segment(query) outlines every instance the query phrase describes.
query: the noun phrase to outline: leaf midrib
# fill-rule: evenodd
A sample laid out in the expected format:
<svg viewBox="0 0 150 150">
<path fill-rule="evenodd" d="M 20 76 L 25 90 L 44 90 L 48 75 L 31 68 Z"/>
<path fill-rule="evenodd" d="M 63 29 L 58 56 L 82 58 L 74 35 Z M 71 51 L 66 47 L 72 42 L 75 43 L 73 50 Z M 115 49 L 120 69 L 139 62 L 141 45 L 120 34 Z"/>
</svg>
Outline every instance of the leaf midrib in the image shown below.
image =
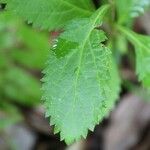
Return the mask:
<svg viewBox="0 0 150 150">
<path fill-rule="evenodd" d="M 109 5 L 105 5 L 105 7 L 104 5 L 102 9 L 101 7 L 101 10 L 93 21 L 90 29 L 89 30 L 89 31 L 86 37 L 85 38 L 85 39 L 82 44 L 80 52 L 79 63 L 76 78 L 74 84 L 74 102 L 76 100 L 76 96 L 77 96 L 76 92 L 79 75 L 80 73 L 82 60 L 84 49 L 89 38 L 91 34 L 91 33 L 95 26 L 94 25 L 96 24 L 97 20 L 102 18 L 104 16 L 101 14 L 105 13 L 105 12 L 109 7 Z"/>
</svg>

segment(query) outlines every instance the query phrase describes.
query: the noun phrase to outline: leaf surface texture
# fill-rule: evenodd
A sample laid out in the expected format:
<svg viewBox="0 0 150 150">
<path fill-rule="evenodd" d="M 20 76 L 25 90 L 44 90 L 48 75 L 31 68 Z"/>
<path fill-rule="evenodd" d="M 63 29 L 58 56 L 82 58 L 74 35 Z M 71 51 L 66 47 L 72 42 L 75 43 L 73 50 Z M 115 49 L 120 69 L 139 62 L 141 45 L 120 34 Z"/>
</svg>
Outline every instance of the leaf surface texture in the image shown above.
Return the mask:
<svg viewBox="0 0 150 150">
<path fill-rule="evenodd" d="M 103 31 L 100 31 L 94 28 L 101 23 L 105 14 L 109 7 L 107 5 L 97 10 L 90 19 L 81 19 L 75 20 L 70 22 L 66 28 L 65 32 L 56 40 L 53 46 L 53 51 L 52 51 L 48 61 L 47 67 L 44 72 L 46 74 L 43 80 L 45 82 L 43 86 L 45 104 L 46 108 L 46 116 L 51 118 L 51 125 L 55 125 L 55 133 L 60 132 L 61 140 L 65 139 L 66 143 L 70 144 L 76 140 L 78 140 L 82 137 L 87 137 L 88 129 L 93 130 L 96 124 L 105 117 L 113 106 L 117 98 L 119 90 L 119 79 L 116 68 L 113 63 L 111 51 L 101 43 L 107 39 Z"/>
<path fill-rule="evenodd" d="M 15 14 L 19 15 L 26 19 L 30 23 L 34 23 L 32 24 L 36 27 L 40 27 L 43 29 L 47 29 L 51 30 L 60 28 L 64 26 L 69 20 L 79 17 L 87 17 L 91 15 L 94 9 L 91 0 L 46 0 L 7 0 L 8 5 L 7 9 L 11 11 L 13 10 Z"/>
</svg>

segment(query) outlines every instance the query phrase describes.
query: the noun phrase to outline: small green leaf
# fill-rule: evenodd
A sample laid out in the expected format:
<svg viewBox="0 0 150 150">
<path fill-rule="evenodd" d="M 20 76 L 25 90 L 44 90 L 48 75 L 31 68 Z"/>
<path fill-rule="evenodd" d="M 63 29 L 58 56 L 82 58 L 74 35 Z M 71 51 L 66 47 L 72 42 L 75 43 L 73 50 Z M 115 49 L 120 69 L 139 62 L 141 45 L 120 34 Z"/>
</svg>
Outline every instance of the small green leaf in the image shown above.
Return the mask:
<svg viewBox="0 0 150 150">
<path fill-rule="evenodd" d="M 43 69 L 43 68 L 45 65 L 45 61 L 46 61 L 49 50 L 49 47 L 48 36 L 47 36 L 44 34 L 34 30 L 33 29 L 23 25 L 22 26 L 20 25 L 21 26 L 17 28 L 17 34 L 16 36 L 19 40 L 18 45 L 19 45 L 20 42 L 23 46 L 21 47 L 18 46 L 18 48 L 15 44 L 15 47 L 10 51 L 10 55 L 14 61 L 27 67 L 33 69 Z M 29 59 L 26 59 L 27 58 Z"/>
<path fill-rule="evenodd" d="M 60 28 L 70 20 L 79 17 L 86 17 L 91 15 L 93 11 L 93 6 L 91 0 L 77 0 L 79 1 L 73 0 L 6 0 L 8 4 L 7 9 L 14 12 L 17 15 L 19 15 L 26 19 L 29 23 L 33 23 L 33 26 L 37 27 L 41 27 L 43 29 L 47 29 L 51 30 Z"/>
<path fill-rule="evenodd" d="M 132 18 L 138 17 L 139 15 L 144 13 L 145 9 L 147 9 L 150 5 L 150 0 L 116 0 L 115 4 L 116 3 L 119 19 L 119 23 L 128 23 L 131 19 Z"/>
<path fill-rule="evenodd" d="M 40 86 L 40 84 L 38 80 L 27 72 L 22 69 L 18 67 L 11 66 L 4 74 L 1 74 L 4 76 L 3 79 L 4 80 L 2 85 L 3 87 L 4 94 L 10 99 L 22 104 L 29 106 L 33 106 L 34 105 L 39 104 L 41 95 Z"/>
<path fill-rule="evenodd" d="M 112 58 L 111 51 L 100 42 L 106 41 L 106 37 L 103 31 L 95 29 L 98 25 L 102 23 L 103 18 L 107 11 L 109 7 L 106 5 L 99 9 L 91 18 L 74 20 L 65 28 L 66 30 L 55 42 L 53 46 L 53 50 L 50 55 L 48 62 L 48 66 L 44 72 L 46 74 L 43 80 L 45 82 L 43 86 L 44 95 L 43 98 L 45 102 L 46 112 L 46 116 L 50 118 L 51 125 L 55 125 L 55 133 L 60 132 L 61 140 L 65 140 L 67 144 L 71 143 L 78 140 L 83 137 L 86 138 L 89 129 L 93 131 L 96 124 L 97 124 L 107 115 L 114 105 L 116 100 L 118 96 L 119 88 L 119 79 L 116 68 L 114 65 Z"/>
<path fill-rule="evenodd" d="M 122 31 L 135 47 L 136 59 L 136 72 L 138 75 L 140 81 L 142 81 L 144 86 L 149 87 L 150 87 L 150 36 L 142 35 L 136 33 L 126 28 L 119 26 L 120 31 Z"/>
<path fill-rule="evenodd" d="M 48 35 L 43 33 L 36 30 L 34 30 L 30 27 L 24 24 L 20 19 L 15 16 L 11 14 L 11 16 L 7 11 L 5 12 L 0 13 L 0 44 L 1 42 L 0 47 L 1 56 L 4 52 L 5 54 L 7 59 L 11 59 L 11 61 L 12 61 L 23 66 L 27 67 L 31 69 L 43 69 L 43 68 L 45 65 L 45 61 L 46 61 L 49 49 L 49 42 Z M 5 49 L 7 49 L 8 52 L 9 50 L 9 54 L 8 55 Z M 0 56 L 2 59 L 3 57 L 2 62 L 5 57 L 4 56 L 2 57 Z M 0 66 L 1 64 L 1 58 L 0 60 Z M 14 29 L 15 27 L 15 31 Z"/>
</svg>

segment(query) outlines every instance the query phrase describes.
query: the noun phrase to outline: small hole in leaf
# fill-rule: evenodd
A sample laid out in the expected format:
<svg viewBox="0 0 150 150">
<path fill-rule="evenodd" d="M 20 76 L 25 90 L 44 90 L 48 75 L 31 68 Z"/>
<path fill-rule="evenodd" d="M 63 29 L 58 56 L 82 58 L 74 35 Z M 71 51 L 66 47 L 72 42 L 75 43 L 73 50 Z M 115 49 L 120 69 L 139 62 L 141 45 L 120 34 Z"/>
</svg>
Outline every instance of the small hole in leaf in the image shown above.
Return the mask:
<svg viewBox="0 0 150 150">
<path fill-rule="evenodd" d="M 108 41 L 106 39 L 105 41 L 101 42 L 102 43 L 100 44 L 107 45 Z"/>
<path fill-rule="evenodd" d="M 5 3 L 0 3 L 0 11 L 5 9 L 6 5 Z"/>
</svg>

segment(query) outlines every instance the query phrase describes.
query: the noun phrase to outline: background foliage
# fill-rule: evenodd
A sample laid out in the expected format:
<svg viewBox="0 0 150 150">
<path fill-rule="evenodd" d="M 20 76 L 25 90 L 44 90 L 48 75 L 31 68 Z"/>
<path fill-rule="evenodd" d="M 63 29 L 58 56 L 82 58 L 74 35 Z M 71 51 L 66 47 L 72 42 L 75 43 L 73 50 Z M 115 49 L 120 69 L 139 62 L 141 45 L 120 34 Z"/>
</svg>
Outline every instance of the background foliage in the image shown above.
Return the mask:
<svg viewBox="0 0 150 150">
<path fill-rule="evenodd" d="M 142 35 L 132 31 L 134 20 L 148 9 L 150 4 L 150 0 L 132 0 L 128 1 L 118 0 L 103 1 L 100 8 L 96 8 L 91 0 L 79 0 L 78 2 L 74 0 L 34 0 L 30 1 L 26 0 L 2 0 L 3 3 L 7 3 L 6 10 L 0 14 L 0 42 L 2 43 L 0 46 L 0 70 L 1 74 L 0 79 L 0 93 L 2 112 L 12 115 L 3 115 L 2 126 L 15 122 L 22 119 L 15 104 L 30 107 L 38 105 L 41 95 L 41 85 L 39 79 L 42 77 L 40 71 L 43 70 L 45 59 L 49 56 L 46 69 L 43 72 L 45 76 L 42 81 L 44 82 L 43 87 L 43 98 L 46 109 L 46 116 L 50 118 L 51 125 L 55 125 L 54 132 L 56 133 L 60 132 L 61 140 L 65 140 L 68 145 L 73 142 L 86 137 L 89 129 L 93 131 L 96 124 L 109 114 L 110 110 L 115 106 L 119 93 L 121 87 L 120 83 L 120 79 L 124 80 L 119 74 L 121 66 L 122 54 L 130 55 L 128 43 L 132 44 L 134 48 L 136 56 L 132 58 L 136 74 L 139 82 L 138 83 L 141 87 L 149 89 L 150 85 L 150 52 L 149 47 L 150 37 L 147 35 Z M 56 29 L 59 33 L 64 30 L 57 39 L 51 40 L 52 44 L 51 51 L 48 42 L 48 36 L 47 31 L 52 31 Z M 23 18 L 27 23 L 21 22 L 19 17 Z M 14 115 L 13 119 L 7 119 Z M 36 29 L 31 29 L 32 25 Z M 44 30 L 44 32 L 39 32 L 39 30 Z M 8 123 L 4 122 L 11 121 Z"/>
</svg>

